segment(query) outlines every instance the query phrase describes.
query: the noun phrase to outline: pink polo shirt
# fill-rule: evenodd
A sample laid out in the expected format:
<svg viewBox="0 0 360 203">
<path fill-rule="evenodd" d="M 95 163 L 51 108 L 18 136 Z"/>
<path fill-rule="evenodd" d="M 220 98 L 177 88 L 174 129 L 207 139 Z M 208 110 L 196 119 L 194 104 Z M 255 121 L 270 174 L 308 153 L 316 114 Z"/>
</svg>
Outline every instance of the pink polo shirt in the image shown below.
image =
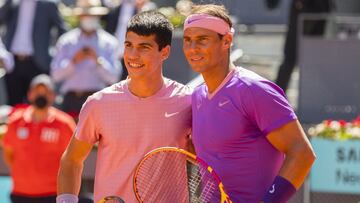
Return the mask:
<svg viewBox="0 0 360 203">
<path fill-rule="evenodd" d="M 169 79 L 164 79 L 164 86 L 153 96 L 146 98 L 139 98 L 133 95 L 128 89 L 127 80 L 120 82 L 102 90 L 89 97 L 84 105 L 80 114 L 79 121 L 76 132 L 76 138 L 93 144 L 98 142 L 98 148 L 96 168 L 94 195 L 94 201 L 97 202 L 105 196 L 113 195 L 117 195 L 124 199 L 126 203 L 137 202 L 133 190 L 133 176 L 136 165 L 146 153 L 156 148 L 164 146 L 173 146 L 185 149 L 191 129 L 191 91 L 188 87 L 178 83 Z"/>
</svg>

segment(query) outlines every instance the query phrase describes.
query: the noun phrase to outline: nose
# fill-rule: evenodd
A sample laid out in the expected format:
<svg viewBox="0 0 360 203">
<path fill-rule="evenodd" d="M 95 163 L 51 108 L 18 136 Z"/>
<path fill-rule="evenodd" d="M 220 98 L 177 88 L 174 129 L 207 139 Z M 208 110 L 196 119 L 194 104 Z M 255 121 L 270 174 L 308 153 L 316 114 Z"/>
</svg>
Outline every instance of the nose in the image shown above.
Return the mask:
<svg viewBox="0 0 360 203">
<path fill-rule="evenodd" d="M 129 49 L 125 49 L 124 52 L 124 57 L 126 56 L 127 58 L 132 59 L 136 59 L 140 57 L 140 55 L 138 51 L 136 50 L 138 49 L 132 48 L 127 48 Z"/>
</svg>

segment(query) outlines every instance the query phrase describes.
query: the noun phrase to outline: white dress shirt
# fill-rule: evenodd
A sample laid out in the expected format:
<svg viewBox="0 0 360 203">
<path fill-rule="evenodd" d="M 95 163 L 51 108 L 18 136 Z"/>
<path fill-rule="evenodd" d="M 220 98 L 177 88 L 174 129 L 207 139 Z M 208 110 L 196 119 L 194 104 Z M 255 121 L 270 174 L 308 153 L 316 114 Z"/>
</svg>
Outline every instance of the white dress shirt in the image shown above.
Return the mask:
<svg viewBox="0 0 360 203">
<path fill-rule="evenodd" d="M 10 49 L 12 53 L 22 55 L 33 55 L 34 51 L 33 40 L 32 41 L 33 33 L 33 27 L 36 5 L 36 0 L 21 0 L 19 10 L 17 24 L 14 37 Z"/>
</svg>

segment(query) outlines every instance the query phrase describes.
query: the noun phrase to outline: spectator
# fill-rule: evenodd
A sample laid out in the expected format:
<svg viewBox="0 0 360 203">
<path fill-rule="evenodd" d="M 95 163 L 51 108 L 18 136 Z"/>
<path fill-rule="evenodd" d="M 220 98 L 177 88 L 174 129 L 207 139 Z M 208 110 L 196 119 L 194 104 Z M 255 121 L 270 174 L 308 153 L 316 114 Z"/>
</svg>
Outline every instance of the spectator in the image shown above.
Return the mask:
<svg viewBox="0 0 360 203">
<path fill-rule="evenodd" d="M 298 46 L 297 42 L 298 34 L 298 28 L 299 16 L 303 13 L 326 13 L 330 12 L 333 7 L 332 0 L 293 0 L 291 4 L 289 17 L 288 24 L 288 30 L 286 35 L 286 39 L 283 53 L 284 55 L 283 61 L 279 68 L 276 80 L 276 84 L 280 86 L 285 92 L 288 87 L 292 73 L 294 69 L 297 64 L 297 58 Z M 325 25 L 325 20 L 312 20 L 310 21 L 305 21 L 303 25 L 303 33 L 307 35 L 322 35 L 324 31 Z M 267 0 L 272 2 L 270 8 L 275 8 L 277 4 L 280 0 Z"/>
<path fill-rule="evenodd" d="M 28 93 L 28 99 L 31 104 L 29 107 L 15 111 L 10 117 L 8 123 L 8 128 L 3 141 L 4 153 L 4 160 L 9 168 L 13 182 L 13 187 L 10 200 L 14 203 L 48 203 L 54 203 L 56 198 L 56 180 L 61 156 L 65 149 L 74 131 L 75 125 L 73 119 L 63 112 L 53 107 L 51 107 L 55 98 L 54 87 L 50 79 L 46 74 L 36 76 L 32 81 Z"/>
<path fill-rule="evenodd" d="M 156 4 L 148 0 L 123 0 L 120 5 L 115 7 L 106 15 L 102 19 L 105 23 L 105 30 L 110 33 L 116 36 L 120 44 L 119 53 L 119 58 L 121 59 L 121 63 L 123 68 L 123 72 L 120 79 L 122 80 L 126 78 L 128 74 L 124 64 L 123 56 L 125 35 L 127 24 L 131 17 L 135 14 L 143 11 L 156 9 Z"/>
<path fill-rule="evenodd" d="M 5 4 L 0 9 L 0 24 L 6 24 L 6 33 L 4 39 L 5 46 L 14 56 L 15 64 L 13 72 L 8 72 L 5 76 L 8 98 L 8 104 L 13 105 L 23 103 L 26 99 L 26 95 L 31 79 L 35 76 L 42 73 L 49 74 L 49 66 L 51 59 L 49 52 L 50 41 L 52 40 L 51 29 L 56 27 L 59 35 L 65 32 L 65 26 L 63 20 L 60 15 L 55 1 L 39 0 L 6 0 Z"/>
<path fill-rule="evenodd" d="M 64 96 L 61 106 L 64 111 L 76 117 L 88 96 L 101 89 L 117 81 L 121 72 L 117 58 L 118 42 L 113 36 L 102 29 L 100 25 L 99 16 L 106 14 L 108 12 L 107 8 L 99 6 L 102 4 L 97 0 L 78 0 L 77 7 L 73 9 L 74 14 L 79 16 L 80 22 L 79 28 L 73 29 L 61 36 L 56 45 L 57 52 L 51 64 L 51 75 L 55 82 L 61 83 L 60 88 L 60 93 Z"/>
</svg>

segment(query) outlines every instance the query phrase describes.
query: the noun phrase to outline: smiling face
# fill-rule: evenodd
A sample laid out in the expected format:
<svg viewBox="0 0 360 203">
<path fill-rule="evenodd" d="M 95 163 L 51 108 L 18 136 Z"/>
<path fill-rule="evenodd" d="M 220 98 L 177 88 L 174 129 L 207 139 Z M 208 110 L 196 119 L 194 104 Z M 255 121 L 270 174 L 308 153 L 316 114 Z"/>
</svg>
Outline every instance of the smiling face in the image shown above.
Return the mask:
<svg viewBox="0 0 360 203">
<path fill-rule="evenodd" d="M 155 35 L 143 36 L 130 31 L 126 34 L 126 38 L 124 44 L 125 47 L 124 52 L 124 62 L 129 74 L 129 77 L 133 79 L 152 79 L 162 77 L 162 66 L 163 62 L 169 55 L 170 50 L 170 46 L 165 47 L 159 51 L 159 47 L 155 40 Z"/>
<path fill-rule="evenodd" d="M 192 27 L 194 28 L 189 28 L 184 31 L 183 50 L 188 62 L 191 66 L 194 71 L 201 73 L 205 73 L 213 70 L 217 68 L 221 68 L 223 63 L 224 59 L 228 58 L 228 51 L 230 47 L 231 42 L 228 35 L 223 36 L 221 39 L 217 32 L 202 28 Z"/>
</svg>

